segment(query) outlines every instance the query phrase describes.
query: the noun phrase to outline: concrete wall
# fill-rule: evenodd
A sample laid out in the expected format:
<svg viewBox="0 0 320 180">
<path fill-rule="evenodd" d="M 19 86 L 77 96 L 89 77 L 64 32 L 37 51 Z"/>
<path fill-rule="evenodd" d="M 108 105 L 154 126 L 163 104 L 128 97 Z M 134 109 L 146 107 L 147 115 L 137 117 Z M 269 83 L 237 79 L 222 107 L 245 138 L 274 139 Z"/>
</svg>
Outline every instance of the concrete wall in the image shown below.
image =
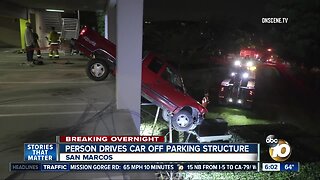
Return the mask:
<svg viewBox="0 0 320 180">
<path fill-rule="evenodd" d="M 0 16 L 0 47 L 21 47 L 20 36 L 20 23 L 18 18 L 8 17 Z"/>
<path fill-rule="evenodd" d="M 20 48 L 21 44 L 20 39 L 21 41 L 20 32 L 20 22 L 19 18 L 25 19 L 29 18 L 27 16 L 27 9 L 13 4 L 11 3 L 1 1 L 0 4 L 0 47 L 16 47 Z"/>
</svg>

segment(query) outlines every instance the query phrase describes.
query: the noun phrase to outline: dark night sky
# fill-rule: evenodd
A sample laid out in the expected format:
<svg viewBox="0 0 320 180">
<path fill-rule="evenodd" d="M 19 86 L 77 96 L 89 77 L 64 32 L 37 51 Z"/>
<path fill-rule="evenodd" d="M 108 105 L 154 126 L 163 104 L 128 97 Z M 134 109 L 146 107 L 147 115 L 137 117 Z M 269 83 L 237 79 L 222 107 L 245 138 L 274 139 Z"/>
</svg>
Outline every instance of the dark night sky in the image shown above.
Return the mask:
<svg viewBox="0 0 320 180">
<path fill-rule="evenodd" d="M 259 21 L 256 23 L 261 23 L 261 18 L 268 16 L 265 12 L 265 5 L 268 0 L 145 0 L 144 9 L 144 15 L 145 19 L 158 21 L 159 20 L 210 20 L 213 16 L 215 19 L 225 17 L 230 17 L 236 21 L 249 21 L 253 23 L 256 21 Z"/>
</svg>

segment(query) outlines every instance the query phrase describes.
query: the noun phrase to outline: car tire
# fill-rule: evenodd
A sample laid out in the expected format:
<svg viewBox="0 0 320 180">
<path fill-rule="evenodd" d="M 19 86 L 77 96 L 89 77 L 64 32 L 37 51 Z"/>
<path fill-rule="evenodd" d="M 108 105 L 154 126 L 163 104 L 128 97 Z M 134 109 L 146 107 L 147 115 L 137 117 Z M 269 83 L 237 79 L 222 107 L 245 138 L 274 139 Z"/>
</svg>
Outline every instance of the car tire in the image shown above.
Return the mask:
<svg viewBox="0 0 320 180">
<path fill-rule="evenodd" d="M 194 121 L 192 116 L 190 112 L 183 110 L 181 110 L 173 116 L 172 121 L 173 128 L 178 131 L 187 131 L 195 129 L 196 125 L 194 125 Z"/>
<path fill-rule="evenodd" d="M 93 80 L 96 81 L 102 81 L 106 79 L 110 72 L 109 66 L 108 65 L 104 60 L 100 59 L 93 59 L 95 60 L 90 60 L 87 64 L 86 72 L 88 77 Z"/>
<path fill-rule="evenodd" d="M 166 109 L 162 109 L 162 116 L 163 120 L 166 120 L 164 121 L 169 122 L 169 118 L 171 118 L 170 114 L 169 113 Z"/>
</svg>

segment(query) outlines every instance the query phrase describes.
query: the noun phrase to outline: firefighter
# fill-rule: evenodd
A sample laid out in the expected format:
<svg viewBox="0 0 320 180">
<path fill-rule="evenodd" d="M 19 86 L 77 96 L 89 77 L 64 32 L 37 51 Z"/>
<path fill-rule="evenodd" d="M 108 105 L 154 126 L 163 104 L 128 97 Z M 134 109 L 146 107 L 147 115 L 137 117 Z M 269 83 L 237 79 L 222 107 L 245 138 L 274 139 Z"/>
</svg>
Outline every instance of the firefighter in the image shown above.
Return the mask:
<svg viewBox="0 0 320 180">
<path fill-rule="evenodd" d="M 59 58 L 59 54 L 58 50 L 59 46 L 59 34 L 55 31 L 55 27 L 51 27 L 51 31 L 49 35 L 49 39 L 48 39 L 50 47 L 49 58 L 52 58 L 53 56 L 53 52 L 55 52 L 54 57 L 55 58 Z"/>
<path fill-rule="evenodd" d="M 33 32 L 33 34 L 34 42 L 37 54 L 37 58 L 39 59 L 43 58 L 41 56 L 41 52 L 40 47 L 38 42 L 39 38 L 38 34 L 35 32 Z"/>
<path fill-rule="evenodd" d="M 209 99 L 209 92 L 207 91 L 205 91 L 204 96 L 202 99 L 202 106 L 206 108 L 210 102 Z"/>
</svg>

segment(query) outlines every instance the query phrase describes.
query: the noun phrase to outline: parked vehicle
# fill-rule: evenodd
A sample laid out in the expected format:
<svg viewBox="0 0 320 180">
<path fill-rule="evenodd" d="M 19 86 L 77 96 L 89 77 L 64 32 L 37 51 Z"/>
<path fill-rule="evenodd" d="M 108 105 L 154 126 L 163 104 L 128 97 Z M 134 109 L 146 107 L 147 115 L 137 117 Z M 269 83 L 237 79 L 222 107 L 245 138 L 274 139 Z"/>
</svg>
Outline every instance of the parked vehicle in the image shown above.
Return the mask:
<svg viewBox="0 0 320 180">
<path fill-rule="evenodd" d="M 187 131 L 195 129 L 204 119 L 205 114 L 207 113 L 207 109 L 187 94 L 181 77 L 173 67 L 154 53 L 149 53 L 142 59 L 142 96 L 162 109 L 162 115 L 164 120 L 169 121 L 171 117 L 173 127 L 179 131 Z M 115 74 L 116 58 L 116 47 L 113 43 L 101 36 L 96 32 L 86 27 L 81 31 L 78 39 L 72 41 L 73 46 L 80 51 L 86 56 L 90 58 L 86 68 L 88 77 L 93 80 L 100 81 L 105 80 L 109 73 Z"/>
</svg>

